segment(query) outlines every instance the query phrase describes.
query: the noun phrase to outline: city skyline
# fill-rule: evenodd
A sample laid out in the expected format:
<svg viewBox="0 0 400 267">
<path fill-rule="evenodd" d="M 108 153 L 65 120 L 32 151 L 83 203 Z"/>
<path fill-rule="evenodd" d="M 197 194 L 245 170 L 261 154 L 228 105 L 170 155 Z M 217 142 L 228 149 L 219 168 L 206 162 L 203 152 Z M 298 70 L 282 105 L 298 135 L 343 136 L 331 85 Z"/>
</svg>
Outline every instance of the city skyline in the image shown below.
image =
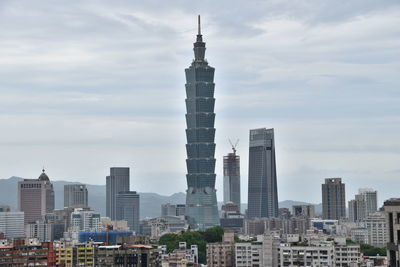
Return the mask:
<svg viewBox="0 0 400 267">
<path fill-rule="evenodd" d="M 202 14 L 209 44 L 208 56 L 220 71 L 216 74 L 217 97 L 216 142 L 217 198 L 222 201 L 222 157 L 229 148 L 227 139 L 233 137 L 241 140 L 238 150 L 243 162 L 248 162 L 247 130 L 259 127 L 274 127 L 276 131 L 278 186 L 280 200 L 291 199 L 320 203 L 319 185 L 325 177 L 342 177 L 346 185 L 346 198 L 350 199 L 359 187 L 371 187 L 379 191 L 379 206 L 384 199 L 397 196 L 395 189 L 400 171 L 397 166 L 400 144 L 396 136 L 399 131 L 398 80 L 396 71 L 399 61 L 396 44 L 399 39 L 398 30 L 390 26 L 398 22 L 400 6 L 390 1 L 377 5 L 370 1 L 356 1 L 335 11 L 331 4 L 309 6 L 301 1 L 290 7 L 286 2 L 256 6 L 250 5 L 240 11 L 230 6 L 230 17 L 217 10 L 197 7 L 189 8 L 179 5 L 172 9 L 179 19 L 175 20 L 152 9 L 152 5 L 129 5 L 122 13 L 120 5 L 113 6 L 84 4 L 79 7 L 65 3 L 62 10 L 49 3 L 39 6 L 23 3 L 31 12 L 28 16 L 15 4 L 8 2 L 1 5 L 2 17 L 8 22 L 3 33 L 7 42 L 2 44 L 0 122 L 6 130 L 1 133 L 1 179 L 14 175 L 29 178 L 44 164 L 54 179 L 76 181 L 92 184 L 103 184 L 109 166 L 130 166 L 136 191 L 169 194 L 185 190 L 185 152 L 182 86 L 184 82 L 182 70 L 193 53 L 188 45 L 192 42 L 196 14 Z M 242 199 L 247 199 L 247 164 L 243 164 L 241 172 Z M 74 11 L 73 15 L 59 16 L 64 10 Z M 149 161 L 159 162 L 156 168 L 149 168 Z M 311 185 L 297 190 L 304 183 Z M 233 54 L 237 64 L 231 64 Z M 23 13 L 25 23 L 19 20 Z M 163 129 L 163 135 L 156 134 Z"/>
</svg>

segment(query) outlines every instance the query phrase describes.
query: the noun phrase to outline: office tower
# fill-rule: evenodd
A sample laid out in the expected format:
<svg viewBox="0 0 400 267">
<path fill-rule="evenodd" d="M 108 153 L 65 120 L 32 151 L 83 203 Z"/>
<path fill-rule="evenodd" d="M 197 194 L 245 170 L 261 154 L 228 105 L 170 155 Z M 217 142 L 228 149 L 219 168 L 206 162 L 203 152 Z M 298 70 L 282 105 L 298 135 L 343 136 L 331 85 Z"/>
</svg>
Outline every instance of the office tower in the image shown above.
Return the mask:
<svg viewBox="0 0 400 267">
<path fill-rule="evenodd" d="M 350 221 L 354 222 L 358 222 L 362 220 L 366 217 L 366 203 L 363 195 L 357 194 L 359 195 L 355 195 L 355 199 L 348 202 L 349 218 Z"/>
<path fill-rule="evenodd" d="M 55 203 L 53 186 L 45 172 L 44 168 L 42 173 L 38 179 L 25 179 L 22 181 L 18 182 L 18 210 L 24 212 L 25 216 L 25 224 L 32 223 L 36 222 L 36 220 L 40 220 L 47 213 L 53 212 Z"/>
<path fill-rule="evenodd" d="M 399 267 L 400 257 L 399 251 L 400 249 L 400 226 L 399 222 L 400 218 L 400 198 L 392 198 L 385 201 L 384 204 L 384 209 L 386 221 L 386 239 L 388 243 L 386 244 L 387 250 L 387 256 L 389 263 L 389 267 Z"/>
<path fill-rule="evenodd" d="M 169 216 L 176 216 L 176 205 L 170 203 L 166 203 L 161 205 L 161 215 L 162 217 Z"/>
<path fill-rule="evenodd" d="M 186 198 L 186 216 L 192 228 L 192 229 L 203 230 L 207 228 L 219 225 L 219 220 L 215 184 L 216 175 L 215 172 L 215 146 L 214 139 L 215 135 L 214 120 L 215 119 L 214 106 L 215 101 L 214 94 L 214 68 L 209 66 L 207 61 L 204 57 L 206 48 L 201 36 L 200 25 L 200 17 L 199 15 L 198 33 L 196 41 L 194 44 L 194 59 L 190 67 L 185 69 L 186 79 L 186 121 L 187 127 L 186 131 L 187 145 L 186 144 L 187 158 L 186 162 L 187 168 L 187 184 L 188 186 Z"/>
<path fill-rule="evenodd" d="M 110 170 L 110 175 L 106 177 L 106 215 L 113 220 L 117 219 L 116 218 L 116 197 L 119 192 L 124 192 L 129 191 L 130 187 L 130 183 L 129 168 L 127 167 L 111 167 Z"/>
<path fill-rule="evenodd" d="M 224 204 L 227 204 L 228 202 L 232 202 L 237 205 L 240 209 L 241 202 L 240 193 L 240 157 L 236 153 L 236 147 L 232 145 L 233 153 L 228 153 L 228 155 L 223 157 L 223 186 Z"/>
<path fill-rule="evenodd" d="M 103 227 L 101 221 L 100 213 L 90 210 L 85 210 L 81 208 L 76 208 L 71 214 L 71 226 L 72 230 L 77 231 L 92 231 L 94 232 L 103 230 Z"/>
<path fill-rule="evenodd" d="M 64 185 L 64 207 L 88 206 L 88 191 L 85 184 L 69 184 L 68 185 Z"/>
<path fill-rule="evenodd" d="M 186 210 L 186 205 L 184 204 L 177 204 L 176 207 L 176 216 L 185 216 Z"/>
<path fill-rule="evenodd" d="M 117 206 L 116 213 L 116 220 L 124 220 L 128 222 L 129 228 L 139 234 L 139 220 L 140 212 L 139 210 L 140 206 L 140 202 L 139 195 L 134 191 L 128 191 L 126 192 L 118 192 L 116 199 Z"/>
<path fill-rule="evenodd" d="M 315 209 L 314 205 L 293 205 L 292 208 L 292 215 L 296 217 L 297 216 L 303 216 L 309 218 L 315 218 Z"/>
<path fill-rule="evenodd" d="M 247 214 L 248 218 L 278 217 L 278 205 L 276 167 L 274 135 L 274 129 L 259 128 L 259 129 L 250 130 L 249 164 L 248 187 L 248 207 Z"/>
<path fill-rule="evenodd" d="M 322 197 L 323 219 L 333 219 L 337 220 L 341 218 L 346 218 L 345 189 L 345 185 L 340 178 L 325 178 L 325 184 L 322 184 Z"/>
<path fill-rule="evenodd" d="M 377 191 L 369 188 L 363 188 L 359 189 L 359 195 L 361 195 L 365 202 L 365 216 L 367 216 L 376 212 L 378 207 L 377 206 Z"/>
<path fill-rule="evenodd" d="M 3 211 L 5 212 L 0 212 L 0 233 L 4 234 L 5 238 L 9 239 L 26 237 L 25 236 L 24 227 L 24 212 L 17 212 Z"/>
</svg>

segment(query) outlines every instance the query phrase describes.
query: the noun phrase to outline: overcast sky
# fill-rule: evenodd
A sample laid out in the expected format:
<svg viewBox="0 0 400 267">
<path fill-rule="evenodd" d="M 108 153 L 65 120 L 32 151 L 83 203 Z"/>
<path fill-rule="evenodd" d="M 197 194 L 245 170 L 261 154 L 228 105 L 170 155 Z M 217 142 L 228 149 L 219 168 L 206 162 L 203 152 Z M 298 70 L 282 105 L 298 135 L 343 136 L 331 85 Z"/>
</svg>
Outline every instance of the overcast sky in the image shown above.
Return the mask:
<svg viewBox="0 0 400 267">
<path fill-rule="evenodd" d="M 399 0 L 263 1 L 4 1 L 0 1 L 0 177 L 39 177 L 43 164 L 50 178 L 103 185 L 110 166 L 129 166 L 131 170 L 131 188 L 136 191 L 169 194 L 186 190 L 185 142 L 185 83 L 184 70 L 192 61 L 197 19 L 197 14 L 201 14 L 203 34 L 207 46 L 206 57 L 215 69 L 217 186 L 218 199 L 222 201 L 222 156 L 231 151 L 228 139 L 240 139 L 238 150 L 241 160 L 242 201 L 247 202 L 248 144 L 248 129 L 266 127 L 275 129 L 279 200 L 290 199 L 321 203 L 321 184 L 326 177 L 342 177 L 346 185 L 347 199 L 353 198 L 359 187 L 370 187 L 378 190 L 379 200 L 400 196 L 400 6 Z"/>
</svg>

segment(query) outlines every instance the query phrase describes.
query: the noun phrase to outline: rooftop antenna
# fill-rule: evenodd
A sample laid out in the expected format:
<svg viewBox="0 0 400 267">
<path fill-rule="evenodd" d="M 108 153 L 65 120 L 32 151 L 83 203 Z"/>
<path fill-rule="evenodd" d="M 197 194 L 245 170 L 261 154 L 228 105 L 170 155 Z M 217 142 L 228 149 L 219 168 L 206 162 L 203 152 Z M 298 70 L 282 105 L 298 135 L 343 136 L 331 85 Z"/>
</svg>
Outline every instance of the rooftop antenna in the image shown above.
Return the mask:
<svg viewBox="0 0 400 267">
<path fill-rule="evenodd" d="M 198 15 L 198 35 L 201 35 L 201 28 L 200 15 Z"/>
<path fill-rule="evenodd" d="M 234 153 L 235 155 L 237 150 L 236 149 L 236 148 L 239 142 L 239 139 L 237 139 L 237 140 L 234 145 L 230 139 L 228 139 Z"/>
</svg>

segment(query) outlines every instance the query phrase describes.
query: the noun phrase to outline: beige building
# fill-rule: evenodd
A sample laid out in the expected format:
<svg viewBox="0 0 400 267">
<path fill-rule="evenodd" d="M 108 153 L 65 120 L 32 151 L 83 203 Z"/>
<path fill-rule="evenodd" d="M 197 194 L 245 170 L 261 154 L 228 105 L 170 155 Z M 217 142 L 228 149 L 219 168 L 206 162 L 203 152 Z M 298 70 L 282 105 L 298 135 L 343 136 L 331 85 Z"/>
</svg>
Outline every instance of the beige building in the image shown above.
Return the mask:
<svg viewBox="0 0 400 267">
<path fill-rule="evenodd" d="M 400 198 L 392 198 L 384 202 L 384 207 L 386 222 L 386 228 L 387 230 L 386 235 L 387 243 L 387 255 L 389 263 L 389 266 L 399 266 L 400 258 L 400 223 L 399 225 L 400 219 Z"/>
<path fill-rule="evenodd" d="M 38 220 L 40 220 L 48 213 L 53 212 L 55 204 L 53 186 L 45 172 L 44 168 L 42 173 L 38 179 L 24 179 L 24 181 L 18 182 L 18 210 L 24 212 L 25 216 L 25 224 L 34 223 Z"/>
<path fill-rule="evenodd" d="M 225 232 L 223 238 L 223 243 L 211 243 L 207 244 L 207 267 L 231 267 L 235 266 L 235 251 L 234 232 Z"/>
</svg>

